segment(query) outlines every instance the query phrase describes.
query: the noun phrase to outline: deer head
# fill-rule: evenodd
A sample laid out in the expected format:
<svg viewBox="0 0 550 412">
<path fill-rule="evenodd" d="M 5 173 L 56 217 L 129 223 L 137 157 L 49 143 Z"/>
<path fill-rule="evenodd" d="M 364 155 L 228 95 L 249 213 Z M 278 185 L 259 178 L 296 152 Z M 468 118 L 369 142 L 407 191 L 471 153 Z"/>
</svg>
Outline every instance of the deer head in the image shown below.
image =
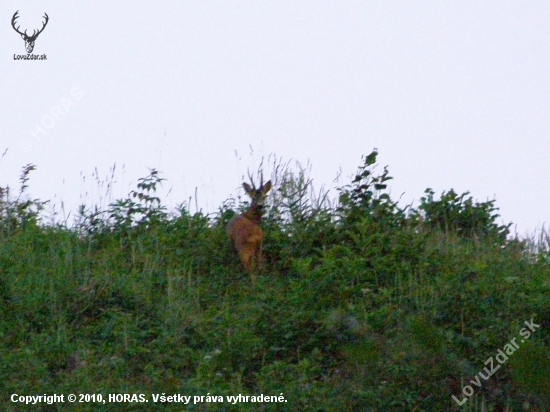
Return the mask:
<svg viewBox="0 0 550 412">
<path fill-rule="evenodd" d="M 25 45 L 27 53 L 32 53 L 34 46 L 36 40 L 39 34 L 43 31 L 47 24 L 49 20 L 48 14 L 44 13 L 45 21 L 42 27 L 39 31 L 34 30 L 31 36 L 27 35 L 27 31 L 23 32 L 19 31 L 19 26 L 16 28 L 15 26 L 16 20 L 19 16 L 18 15 L 18 10 L 17 12 L 13 15 L 12 22 L 12 26 L 17 33 L 19 33 L 25 42 Z"/>
<path fill-rule="evenodd" d="M 251 211 L 256 213 L 261 218 L 265 205 L 265 200 L 269 191 L 271 190 L 272 184 L 270 179 L 264 186 L 263 181 L 263 174 L 262 174 L 260 183 L 259 188 L 256 188 L 253 180 L 251 175 L 249 174 L 251 185 L 245 182 L 243 183 L 243 187 L 245 191 L 251 200 L 251 204 L 249 212 Z"/>
</svg>

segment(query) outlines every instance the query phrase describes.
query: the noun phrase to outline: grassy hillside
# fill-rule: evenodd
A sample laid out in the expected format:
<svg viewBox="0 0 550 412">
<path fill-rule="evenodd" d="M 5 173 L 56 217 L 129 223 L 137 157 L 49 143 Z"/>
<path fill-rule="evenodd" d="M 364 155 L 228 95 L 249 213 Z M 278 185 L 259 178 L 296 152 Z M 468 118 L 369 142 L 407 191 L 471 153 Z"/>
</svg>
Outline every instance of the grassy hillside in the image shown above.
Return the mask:
<svg viewBox="0 0 550 412">
<path fill-rule="evenodd" d="M 438 197 L 428 188 L 417 209 L 400 207 L 387 195 L 388 170 L 376 175 L 374 152 L 364 158 L 355 178 L 339 191 L 339 201 L 329 202 L 322 193 L 315 195 L 305 172 L 284 167 L 276 169 L 269 211 L 264 218 L 266 266 L 254 288 L 230 247 L 224 229 L 229 219 L 247 205 L 228 200 L 215 215 L 192 214 L 183 206 L 177 214 L 168 213 L 154 194 L 161 180 L 155 171 L 140 181 L 136 190 L 104 210 L 83 206 L 75 227 L 40 223 L 41 200 L 24 200 L 31 166 L 23 170 L 19 197 L 2 188 L 0 206 L 0 407 L 7 411 L 149 411 L 153 410 L 282 411 L 550 411 L 550 272 L 548 242 L 511 239 L 507 226 L 498 226 L 494 201 L 480 203 L 451 190 Z M 28 405 L 10 401 L 12 394 L 24 395 L 65 394 L 65 403 Z M 266 394 L 287 402 L 229 402 L 226 396 Z M 148 402 L 109 402 L 109 394 L 143 394 Z M 69 404 L 66 397 L 70 394 L 96 394 L 96 402 Z M 158 395 L 191 395 L 190 403 L 162 402 Z M 510 352 L 505 361 L 498 351 Z M 97 402 L 97 393 L 107 402 Z"/>
</svg>

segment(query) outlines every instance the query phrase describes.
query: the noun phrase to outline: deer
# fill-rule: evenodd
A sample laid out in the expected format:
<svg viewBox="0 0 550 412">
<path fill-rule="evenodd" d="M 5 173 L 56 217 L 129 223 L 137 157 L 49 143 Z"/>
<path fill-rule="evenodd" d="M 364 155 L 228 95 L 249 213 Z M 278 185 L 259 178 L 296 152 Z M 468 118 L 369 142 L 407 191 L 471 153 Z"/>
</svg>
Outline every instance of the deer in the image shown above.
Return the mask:
<svg viewBox="0 0 550 412">
<path fill-rule="evenodd" d="M 238 254 L 241 261 L 251 278 L 253 287 L 256 281 L 257 271 L 261 270 L 262 262 L 262 249 L 264 237 L 264 233 L 260 226 L 262 217 L 264 210 L 266 197 L 272 186 L 271 179 L 263 185 L 263 175 L 262 175 L 259 188 L 255 187 L 252 177 L 249 175 L 251 185 L 245 182 L 242 185 L 246 193 L 251 198 L 251 204 L 247 211 L 231 219 L 227 226 L 227 234 L 231 241 L 234 249 Z"/>
<path fill-rule="evenodd" d="M 21 36 L 25 42 L 25 45 L 27 53 L 32 53 L 36 40 L 39 35 L 44 29 L 48 23 L 49 19 L 48 15 L 44 12 L 45 23 L 44 21 L 41 29 L 37 31 L 33 29 L 33 34 L 29 36 L 26 29 L 25 32 L 20 32 L 19 27 L 21 26 L 15 27 L 16 21 L 18 17 L 18 11 L 16 11 L 12 18 L 11 24 L 13 28 L 17 33 L 21 35 Z"/>
</svg>

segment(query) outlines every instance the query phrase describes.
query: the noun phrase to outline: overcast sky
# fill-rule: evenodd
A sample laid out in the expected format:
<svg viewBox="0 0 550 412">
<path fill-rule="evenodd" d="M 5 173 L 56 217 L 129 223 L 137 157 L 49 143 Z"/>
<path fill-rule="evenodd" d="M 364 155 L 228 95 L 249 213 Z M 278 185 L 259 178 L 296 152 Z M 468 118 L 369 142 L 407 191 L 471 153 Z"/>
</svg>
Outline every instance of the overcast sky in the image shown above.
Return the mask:
<svg viewBox="0 0 550 412">
<path fill-rule="evenodd" d="M 550 1 L 427 1 L 423 2 L 365 1 L 100 1 L 89 2 L 5 1 L 0 2 L 1 100 L 0 150 L 10 149 L 0 163 L 0 185 L 15 185 L 22 166 L 30 162 L 38 166 L 30 181 L 30 193 L 36 198 L 60 200 L 73 209 L 79 202 L 98 203 L 101 192 L 91 177 L 96 167 L 102 180 L 117 163 L 115 197 L 123 197 L 151 167 L 161 170 L 171 193 L 166 200 L 170 207 L 191 197 L 198 186 L 199 204 L 205 211 L 215 211 L 222 201 L 237 193 L 243 173 L 271 153 L 306 164 L 310 160 L 315 185 L 330 184 L 341 168 L 343 184 L 374 146 L 380 150 L 379 163 L 390 167 L 392 197 L 403 195 L 403 204 L 420 199 L 425 189 L 468 191 L 481 202 L 496 197 L 503 220 L 516 222 L 519 234 L 530 233 L 550 218 Z M 44 12 L 50 19 L 36 41 L 33 54 L 48 56 L 42 61 L 14 60 L 14 55 L 27 55 L 24 42 L 11 26 L 12 15 L 19 9 L 18 27 L 29 34 L 42 27 Z"/>
</svg>

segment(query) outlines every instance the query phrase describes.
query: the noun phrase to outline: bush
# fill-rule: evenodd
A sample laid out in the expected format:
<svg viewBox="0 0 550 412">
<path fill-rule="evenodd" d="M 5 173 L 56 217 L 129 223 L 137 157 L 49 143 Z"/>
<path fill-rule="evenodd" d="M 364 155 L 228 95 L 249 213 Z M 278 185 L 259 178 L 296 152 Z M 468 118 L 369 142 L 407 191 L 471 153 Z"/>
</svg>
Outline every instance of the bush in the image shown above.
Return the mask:
<svg viewBox="0 0 550 412">
<path fill-rule="evenodd" d="M 528 240 L 509 239 L 508 225 L 498 225 L 494 200 L 482 203 L 449 190 L 437 200 L 429 188 L 418 209 L 402 208 L 388 194 L 389 171 L 376 175 L 376 149 L 363 160 L 351 183 L 338 189 L 339 199 L 331 201 L 329 191 L 315 192 L 306 167 L 295 172 L 286 165 L 277 168 L 269 208 L 263 223 L 267 264 L 255 288 L 231 249 L 224 229 L 228 220 L 248 206 L 229 199 L 214 216 L 191 212 L 183 205 L 174 213 L 167 212 L 156 193 L 163 179 L 153 169 L 125 199 L 118 199 L 105 209 L 84 205 L 75 227 L 42 224 L 40 212 L 45 202 L 23 199 L 31 166 L 22 173 L 20 196 L 13 200 L 3 188 L 0 204 L 0 363 L 0 391 L 10 393 L 144 393 L 150 403 L 127 406 L 133 410 L 307 410 L 330 411 L 377 410 L 458 410 L 451 396 L 462 398 L 462 388 L 486 366 L 485 361 L 519 333 L 524 321 L 534 318 L 541 326 L 497 372 L 481 384 L 467 401 L 467 408 L 482 410 L 549 410 L 547 389 L 550 301 L 548 250 Z M 192 395 L 285 395 L 286 404 L 153 404 L 151 393 Z M 83 404 L 81 410 L 111 410 L 106 406 Z M 14 410 L 13 402 L 1 400 L 5 410 Z"/>
</svg>

